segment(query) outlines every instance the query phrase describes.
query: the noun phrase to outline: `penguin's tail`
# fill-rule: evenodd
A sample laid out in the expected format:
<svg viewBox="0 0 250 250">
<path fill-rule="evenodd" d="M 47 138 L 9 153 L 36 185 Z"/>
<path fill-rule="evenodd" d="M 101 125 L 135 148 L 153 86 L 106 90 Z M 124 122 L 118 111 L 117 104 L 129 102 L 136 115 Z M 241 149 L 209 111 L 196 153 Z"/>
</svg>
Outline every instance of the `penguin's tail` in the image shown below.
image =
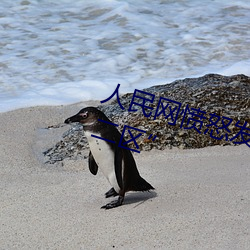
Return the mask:
<svg viewBox="0 0 250 250">
<path fill-rule="evenodd" d="M 136 182 L 133 186 L 131 191 L 145 191 L 154 190 L 154 187 L 145 180 L 140 176 L 139 177 Z"/>
</svg>

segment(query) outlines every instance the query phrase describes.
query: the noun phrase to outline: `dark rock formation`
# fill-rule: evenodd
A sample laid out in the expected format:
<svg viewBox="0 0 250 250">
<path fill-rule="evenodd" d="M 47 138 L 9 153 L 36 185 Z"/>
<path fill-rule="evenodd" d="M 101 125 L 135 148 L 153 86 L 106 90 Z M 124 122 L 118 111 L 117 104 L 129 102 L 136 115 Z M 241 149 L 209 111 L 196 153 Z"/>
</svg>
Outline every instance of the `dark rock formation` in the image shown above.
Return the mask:
<svg viewBox="0 0 250 250">
<path fill-rule="evenodd" d="M 150 150 L 153 148 L 161 150 L 167 148 L 178 147 L 183 149 L 192 148 L 198 148 L 216 145 L 239 145 L 234 142 L 241 142 L 243 139 L 250 140 L 250 136 L 244 135 L 244 139 L 240 135 L 231 141 L 240 131 L 245 122 L 247 122 L 247 128 L 250 128 L 250 78 L 244 75 L 237 75 L 228 77 L 214 74 L 210 74 L 197 78 L 189 78 L 182 80 L 177 80 L 170 84 L 155 86 L 142 90 L 155 96 L 153 103 L 149 101 L 144 103 L 152 109 L 145 108 L 147 114 L 151 113 L 150 117 L 145 117 L 140 106 L 134 105 L 131 107 L 138 110 L 135 112 L 127 112 L 134 94 L 126 94 L 120 97 L 120 101 L 126 110 L 122 110 L 116 100 L 112 103 L 108 105 L 102 105 L 98 107 L 115 123 L 119 124 L 119 130 L 122 131 L 125 124 L 126 125 L 146 131 L 136 141 L 140 150 Z M 84 134 L 80 126 L 76 125 L 63 135 L 63 139 L 52 148 L 43 153 L 49 159 L 48 162 L 52 163 L 65 158 L 72 158 L 85 157 L 82 153 L 84 149 L 88 147 Z M 162 113 L 154 118 L 156 112 L 160 97 L 171 100 L 169 101 L 162 99 L 162 103 L 159 107 L 157 115 L 166 107 L 164 116 Z M 136 97 L 135 102 L 142 104 L 143 100 Z M 179 102 L 181 105 L 177 116 L 178 105 L 171 101 Z M 131 138 L 126 132 L 124 136 L 127 141 Z M 134 142 L 127 145 L 131 148 L 135 148 Z M 139 133 L 134 130 L 130 130 L 135 135 Z M 220 128 L 229 123 L 231 123 L 225 128 Z M 148 139 L 151 133 L 154 136 Z M 170 113 L 170 108 L 172 112 L 172 120 Z M 155 136 L 157 136 L 153 142 L 152 138 Z M 140 95 L 149 98 L 150 96 Z M 243 131 L 250 134 L 250 131 Z"/>
</svg>

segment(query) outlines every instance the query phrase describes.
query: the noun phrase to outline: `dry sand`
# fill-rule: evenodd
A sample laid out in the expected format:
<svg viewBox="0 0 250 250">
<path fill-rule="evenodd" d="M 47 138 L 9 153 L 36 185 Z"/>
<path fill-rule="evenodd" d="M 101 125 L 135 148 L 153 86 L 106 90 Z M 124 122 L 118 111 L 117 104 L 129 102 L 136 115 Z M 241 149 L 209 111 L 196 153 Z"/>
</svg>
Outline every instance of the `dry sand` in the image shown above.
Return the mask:
<svg viewBox="0 0 250 250">
<path fill-rule="evenodd" d="M 100 171 L 95 177 L 88 171 L 87 160 L 77 161 L 65 161 L 63 165 L 44 165 L 41 161 L 42 151 L 53 145 L 58 141 L 67 127 L 49 130 L 42 129 L 47 126 L 59 123 L 88 104 L 84 103 L 75 105 L 55 107 L 39 107 L 22 109 L 0 114 L 1 140 L 0 149 L 0 249 L 136 249 L 250 249 L 250 149 L 245 145 L 234 147 L 214 147 L 191 150 L 172 150 L 143 152 L 134 155 L 141 175 L 156 188 L 155 192 L 147 193 L 127 193 L 124 206 L 109 210 L 101 210 L 101 206 L 107 203 L 104 194 L 110 187 Z"/>
</svg>

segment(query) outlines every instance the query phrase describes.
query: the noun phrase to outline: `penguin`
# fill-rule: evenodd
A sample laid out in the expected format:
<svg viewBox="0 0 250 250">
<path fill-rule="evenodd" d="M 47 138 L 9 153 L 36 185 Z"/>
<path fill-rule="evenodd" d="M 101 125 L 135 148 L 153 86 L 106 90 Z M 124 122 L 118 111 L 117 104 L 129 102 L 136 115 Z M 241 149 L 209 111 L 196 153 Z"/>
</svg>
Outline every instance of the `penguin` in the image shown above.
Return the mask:
<svg viewBox="0 0 250 250">
<path fill-rule="evenodd" d="M 118 145 L 121 138 L 121 134 L 103 112 L 94 107 L 86 107 L 81 110 L 75 115 L 66 119 L 64 123 L 68 124 L 76 122 L 80 123 L 83 127 L 84 133 L 87 138 L 90 149 L 88 161 L 90 171 L 93 175 L 97 174 L 99 167 L 112 187 L 109 191 L 105 193 L 105 198 L 118 196 L 118 199 L 111 202 L 101 207 L 104 209 L 111 209 L 122 205 L 125 197 L 125 193 L 129 191 L 147 191 L 155 189 L 148 182 L 141 177 L 138 170 L 133 156 L 130 150 L 125 148 L 119 147 Z M 125 143 L 124 138 L 122 142 Z"/>
</svg>

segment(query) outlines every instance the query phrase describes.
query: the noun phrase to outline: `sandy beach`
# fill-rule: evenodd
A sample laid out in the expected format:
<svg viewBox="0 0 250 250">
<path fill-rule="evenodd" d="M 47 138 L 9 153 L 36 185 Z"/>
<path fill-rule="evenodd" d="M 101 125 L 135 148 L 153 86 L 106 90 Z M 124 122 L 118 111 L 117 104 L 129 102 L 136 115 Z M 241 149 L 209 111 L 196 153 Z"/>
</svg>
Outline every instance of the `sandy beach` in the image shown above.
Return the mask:
<svg viewBox="0 0 250 250">
<path fill-rule="evenodd" d="M 76 161 L 66 160 L 61 164 L 55 165 L 43 164 L 42 152 L 56 143 L 68 128 L 67 126 L 57 129 L 46 130 L 46 127 L 60 123 L 86 106 L 93 103 L 79 103 L 74 105 L 53 107 L 39 107 L 22 109 L 0 114 L 1 139 L 0 150 L 0 249 L 157 249 L 250 249 L 250 150 L 246 145 L 236 146 L 217 146 L 200 149 L 184 150 L 175 149 L 160 151 L 155 150 L 134 154 L 140 174 L 155 187 L 155 192 L 145 193 L 127 193 L 123 206 L 108 211 L 99 208 L 108 202 L 103 195 L 110 187 L 107 181 L 100 171 L 95 177 L 88 170 L 87 160 Z"/>
</svg>

